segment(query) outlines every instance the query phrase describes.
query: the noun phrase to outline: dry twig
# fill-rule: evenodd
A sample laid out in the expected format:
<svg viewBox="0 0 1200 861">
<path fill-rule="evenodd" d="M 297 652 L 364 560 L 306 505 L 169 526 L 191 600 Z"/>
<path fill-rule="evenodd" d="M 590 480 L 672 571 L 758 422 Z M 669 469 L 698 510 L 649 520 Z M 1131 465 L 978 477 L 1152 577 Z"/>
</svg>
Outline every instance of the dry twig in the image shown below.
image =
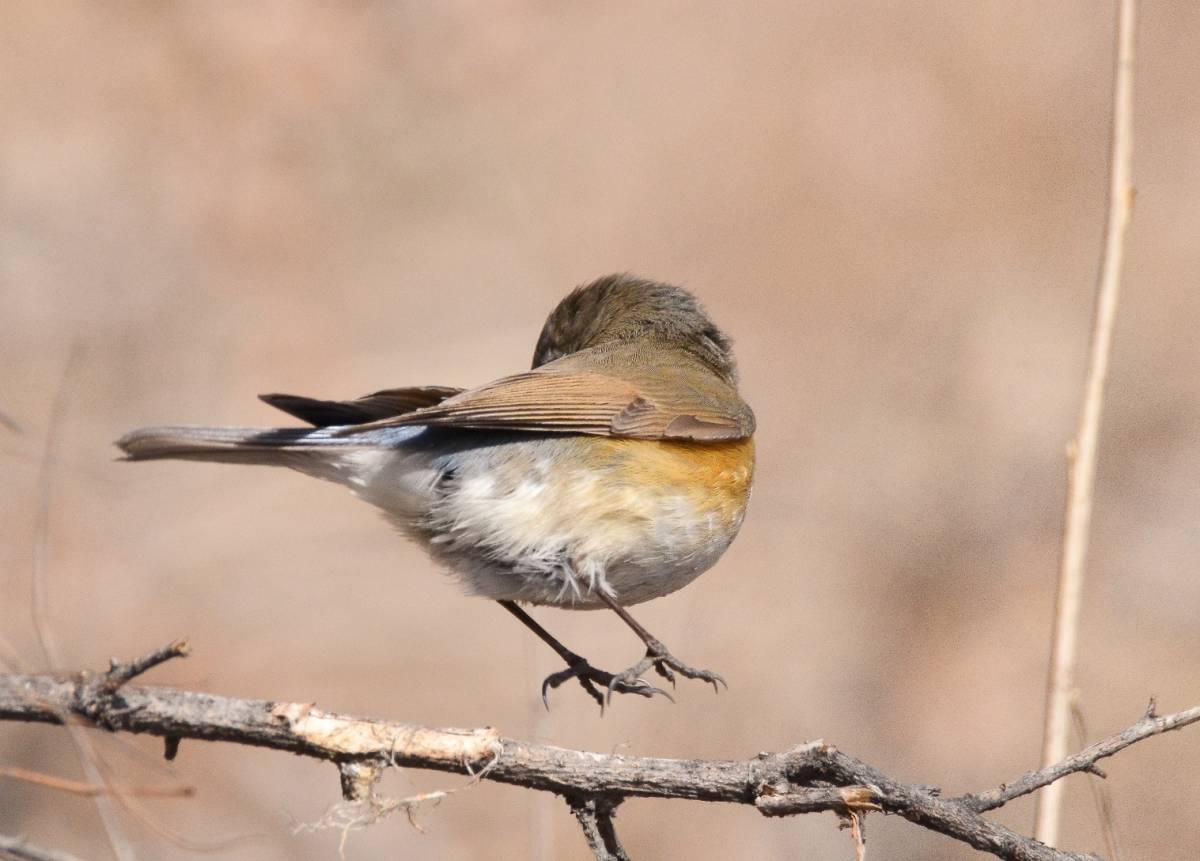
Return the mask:
<svg viewBox="0 0 1200 861">
<path fill-rule="evenodd" d="M 192 797 L 196 793 L 193 786 L 117 786 L 111 787 L 83 782 L 16 767 L 0 766 L 0 778 L 12 779 L 54 790 L 82 796 L 91 796 L 110 793 L 125 796 L 152 797 Z"/>
<path fill-rule="evenodd" d="M 617 837 L 613 820 L 616 808 L 622 799 L 605 797 L 585 796 L 567 796 L 567 803 L 581 826 L 586 841 L 597 861 L 631 861 Z"/>
<path fill-rule="evenodd" d="M 0 720 L 60 723 L 64 714 L 81 717 L 112 731 L 152 734 L 164 738 L 232 742 L 287 751 L 337 764 L 347 801 L 368 799 L 381 769 L 392 765 L 452 772 L 562 795 L 572 807 L 597 858 L 626 860 L 612 821 L 616 805 L 632 797 L 654 797 L 751 804 L 767 817 L 826 811 L 859 818 L 872 809 L 893 814 L 1000 858 L 1027 861 L 1082 861 L 1096 857 L 1057 850 L 983 818 L 981 814 L 1077 772 L 1097 772 L 1096 762 L 1154 735 L 1200 721 L 1200 706 L 1163 717 L 1150 712 L 1133 726 L 1048 768 L 1037 770 L 987 792 L 943 800 L 932 787 L 900 783 L 872 766 L 819 741 L 746 760 L 686 760 L 590 753 L 502 737 L 495 729 L 438 729 L 378 719 L 331 714 L 307 704 L 228 698 L 170 688 L 112 683 L 115 669 L 106 674 L 0 675 Z M 117 668 L 152 666 L 164 655 L 183 654 L 179 643 Z"/>
</svg>

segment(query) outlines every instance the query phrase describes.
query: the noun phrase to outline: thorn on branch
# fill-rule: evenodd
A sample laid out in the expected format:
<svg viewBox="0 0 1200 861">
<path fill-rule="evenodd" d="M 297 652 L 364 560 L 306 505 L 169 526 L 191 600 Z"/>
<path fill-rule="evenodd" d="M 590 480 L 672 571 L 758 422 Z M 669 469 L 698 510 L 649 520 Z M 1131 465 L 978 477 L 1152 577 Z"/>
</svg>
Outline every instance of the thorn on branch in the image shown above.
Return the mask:
<svg viewBox="0 0 1200 861">
<path fill-rule="evenodd" d="M 1158 716 L 1156 710 L 1157 703 L 1156 702 L 1156 697 L 1152 695 L 1149 699 L 1147 706 L 1144 713 L 1144 718 L 1152 720 L 1157 719 Z"/>
<path fill-rule="evenodd" d="M 177 756 L 181 741 L 180 737 L 174 736 L 168 736 L 164 738 L 164 759 L 168 761 L 173 761 Z"/>
</svg>

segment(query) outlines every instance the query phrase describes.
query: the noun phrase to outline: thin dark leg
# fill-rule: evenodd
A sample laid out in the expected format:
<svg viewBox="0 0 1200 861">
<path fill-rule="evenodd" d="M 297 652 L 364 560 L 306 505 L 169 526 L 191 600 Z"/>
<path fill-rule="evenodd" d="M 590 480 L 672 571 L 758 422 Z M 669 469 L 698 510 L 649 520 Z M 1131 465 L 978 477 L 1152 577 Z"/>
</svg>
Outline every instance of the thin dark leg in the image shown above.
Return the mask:
<svg viewBox="0 0 1200 861">
<path fill-rule="evenodd" d="M 598 590 L 595 595 L 622 619 L 646 645 L 647 651 L 643 660 L 621 673 L 616 674 L 615 681 L 619 683 L 628 681 L 632 678 L 637 678 L 651 668 L 675 685 L 674 671 L 688 678 L 709 682 L 713 686 L 715 691 L 719 692 L 719 685 L 729 687 L 723 678 L 715 672 L 691 667 L 673 656 L 663 643 L 632 617 L 628 611 L 609 596 Z"/>
<path fill-rule="evenodd" d="M 627 624 L 649 649 L 663 649 L 662 643 L 656 638 L 643 626 L 633 618 L 625 608 L 618 604 L 610 597 L 601 592 L 597 591 L 597 596 Z"/>
<path fill-rule="evenodd" d="M 502 600 L 497 602 L 513 615 L 555 651 L 563 661 L 569 664 L 580 659 L 580 657 L 568 649 L 547 631 L 523 609 L 513 601 Z"/>
<path fill-rule="evenodd" d="M 633 693 L 648 697 L 661 693 L 671 699 L 669 694 L 637 677 L 618 679 L 614 674 L 594 668 L 582 657 L 567 648 L 513 601 L 502 600 L 497 602 L 512 614 L 544 642 L 552 648 L 567 665 L 567 669 L 550 675 L 542 683 L 542 697 L 545 708 L 549 708 L 548 693 L 570 679 L 577 679 L 586 692 L 596 700 L 603 710 L 607 698 L 596 688 L 597 683 L 607 689 L 609 699 L 613 691 L 620 693 Z"/>
</svg>

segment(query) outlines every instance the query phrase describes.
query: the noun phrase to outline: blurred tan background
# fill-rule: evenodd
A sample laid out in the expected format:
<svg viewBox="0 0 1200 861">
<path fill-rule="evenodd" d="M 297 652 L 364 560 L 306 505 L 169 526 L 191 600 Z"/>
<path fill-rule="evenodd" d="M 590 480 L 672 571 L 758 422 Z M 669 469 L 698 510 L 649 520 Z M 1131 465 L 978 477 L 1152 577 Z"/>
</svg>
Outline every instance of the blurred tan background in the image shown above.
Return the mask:
<svg viewBox="0 0 1200 861">
<path fill-rule="evenodd" d="M 28 603 L 42 444 L 72 342 L 85 351 L 67 386 L 47 548 L 49 618 L 62 668 L 96 667 L 187 634 L 195 653 L 149 679 L 231 695 L 317 702 L 323 708 L 441 725 L 484 726 L 561 745 L 664 756 L 743 757 L 820 737 L 901 777 L 956 793 L 992 786 L 1036 765 L 1064 486 L 1064 447 L 1075 425 L 1103 219 L 1113 14 L 1107 2 L 855 2 L 587 4 L 4 3 L 0 17 L 0 409 L 18 428 L 0 431 L 0 632 L 39 668 Z M 554 657 L 496 606 L 466 597 L 369 509 L 341 490 L 288 472 L 212 465 L 114 463 L 113 438 L 149 423 L 273 424 L 282 417 L 254 399 L 263 390 L 340 397 L 403 384 L 469 385 L 526 367 L 544 316 L 571 286 L 620 269 L 688 285 L 737 341 L 745 395 L 759 416 L 756 496 L 741 536 L 718 567 L 683 592 L 641 608 L 639 617 L 683 658 L 726 674 L 728 694 L 685 683 L 676 703 L 623 700 L 602 718 L 579 689 L 560 689 L 546 715 L 536 692 Z M 1135 721 L 1153 692 L 1165 711 L 1200 702 L 1200 349 L 1200 61 L 1200 4 L 1149 0 L 1143 6 L 1137 98 L 1136 205 L 1105 425 L 1082 636 L 1081 694 L 1094 738 Z M 195 799 L 146 801 L 155 823 L 200 844 L 252 837 L 204 858 L 335 859 L 338 834 L 293 833 L 339 798 L 335 769 L 281 754 L 187 742 L 168 773 L 153 739 L 98 739 L 103 755 L 127 782 L 195 784 Z M 348 840 L 348 859 L 590 858 L 560 800 L 484 784 L 419 813 L 424 835 L 398 817 Z M 749 808 L 635 800 L 620 809 L 619 831 L 636 859 L 849 859 L 852 846 L 831 815 L 767 822 Z M 1200 730 L 1152 740 L 1107 764 L 1126 859 L 1200 857 Z M 91 801 L 0 780 L 0 829 L 92 859 L 110 857 Z M 626 666 L 639 643 L 612 617 L 538 610 L 545 625 L 604 666 Z M 0 764 L 81 775 L 61 729 L 0 725 Z M 958 859 L 975 853 L 899 821 L 870 818 L 872 858 Z M 1069 780 L 1066 848 L 1104 851 L 1085 779 Z M 199 856 L 127 815 L 121 821 L 142 859 Z M 390 794 L 463 785 L 456 777 L 407 772 L 386 778 Z M 1033 809 L 1025 800 L 997 817 L 1028 833 Z"/>
</svg>

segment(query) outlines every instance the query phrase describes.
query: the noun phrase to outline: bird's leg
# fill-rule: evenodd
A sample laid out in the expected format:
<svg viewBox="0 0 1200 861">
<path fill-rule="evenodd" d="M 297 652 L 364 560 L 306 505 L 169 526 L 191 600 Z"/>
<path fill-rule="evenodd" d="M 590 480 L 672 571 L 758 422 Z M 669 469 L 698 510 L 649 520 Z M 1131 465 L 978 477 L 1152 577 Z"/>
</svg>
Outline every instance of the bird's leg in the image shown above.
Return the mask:
<svg viewBox="0 0 1200 861">
<path fill-rule="evenodd" d="M 568 649 L 513 601 L 502 599 L 499 603 L 555 651 L 567 665 L 567 669 L 549 675 L 542 683 L 542 697 L 544 705 L 549 708 L 548 693 L 570 679 L 577 679 L 586 692 L 596 700 L 603 711 L 606 701 L 614 691 L 618 693 L 632 693 L 647 697 L 659 694 L 671 698 L 667 692 L 651 685 L 637 676 L 621 679 L 611 673 L 592 667 L 586 659 Z M 596 686 L 601 685 L 607 692 L 607 699 Z"/>
<path fill-rule="evenodd" d="M 722 676 L 712 671 L 694 668 L 675 658 L 661 641 L 656 638 L 611 597 L 598 590 L 594 593 L 627 624 L 647 646 L 646 656 L 638 663 L 626 670 L 614 676 L 614 683 L 625 684 L 634 679 L 639 679 L 642 674 L 651 668 L 675 685 L 675 672 L 687 678 L 702 680 L 713 685 L 714 691 L 719 692 L 719 686 L 729 687 Z M 610 681 L 610 692 L 615 689 Z"/>
</svg>

